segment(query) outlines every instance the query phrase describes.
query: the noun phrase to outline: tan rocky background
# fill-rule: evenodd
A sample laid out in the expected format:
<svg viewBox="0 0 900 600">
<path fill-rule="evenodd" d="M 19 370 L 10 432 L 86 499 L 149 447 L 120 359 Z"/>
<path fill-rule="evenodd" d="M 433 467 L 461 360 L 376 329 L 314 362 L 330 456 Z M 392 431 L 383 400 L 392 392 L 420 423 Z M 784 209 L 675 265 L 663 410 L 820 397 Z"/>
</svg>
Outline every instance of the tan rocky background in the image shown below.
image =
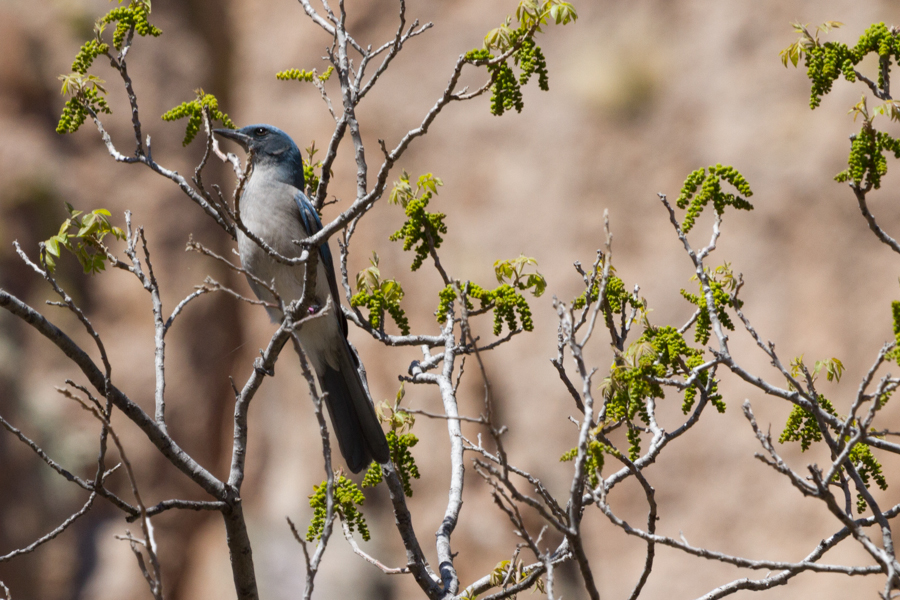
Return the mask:
<svg viewBox="0 0 900 600">
<path fill-rule="evenodd" d="M 846 112 L 862 91 L 843 83 L 812 112 L 804 72 L 781 67 L 777 53 L 794 39 L 788 22 L 844 21 L 833 37 L 852 44 L 869 23 L 900 21 L 900 5 L 886 0 L 648 0 L 637 2 L 579 0 L 577 25 L 549 28 L 541 40 L 550 68 L 551 92 L 526 87 L 524 113 L 492 117 L 486 99 L 451 105 L 399 165 L 413 174 L 433 171 L 446 182 L 433 206 L 449 214 L 444 263 L 455 277 L 490 283 L 493 260 L 525 254 L 537 258 L 550 290 L 533 304 L 536 330 L 490 355 L 487 365 L 514 461 L 564 493 L 569 475 L 555 460 L 576 442 L 566 416 L 574 411 L 548 360 L 556 352 L 552 294 L 566 300 L 580 292 L 572 261 L 590 262 L 602 241 L 602 212 L 608 208 L 614 235 L 614 263 L 627 285 L 640 284 L 655 324 L 681 323 L 692 312 L 677 291 L 690 285 L 691 269 L 655 193 L 676 194 L 690 170 L 718 162 L 735 165 L 753 186 L 754 212 L 728 215 L 716 258 L 744 274 L 746 311 L 763 336 L 775 342 L 782 357 L 840 358 L 847 368 L 843 384 L 825 392 L 844 407 L 883 342 L 891 336 L 889 301 L 898 297 L 896 258 L 869 233 L 847 189 L 831 180 L 843 166 L 854 124 Z M 212 262 L 182 251 L 189 234 L 225 253 L 232 246 L 171 183 L 138 166 L 115 165 L 89 125 L 71 137 L 53 133 L 62 104 L 57 81 L 108 4 L 103 0 L 0 0 L 0 285 L 36 306 L 49 297 L 47 288 L 15 258 L 11 243 L 17 239 L 30 254 L 63 221 L 65 200 L 82 209 L 109 207 L 119 220 L 127 207 L 146 228 L 169 310 L 207 275 L 243 286 Z M 327 143 L 331 120 L 313 87 L 274 80 L 278 69 L 319 67 L 328 39 L 292 0 L 154 0 L 152 19 L 166 33 L 157 40 L 138 39 L 129 62 L 156 160 L 185 174 L 194 169 L 200 147 L 181 148 L 182 126 L 159 122 L 158 116 L 202 88 L 215 94 L 237 123 L 269 122 L 285 130 L 302 146 Z M 660 501 L 660 531 L 709 548 L 756 558 L 798 560 L 839 527 L 822 505 L 801 495 L 753 457 L 757 445 L 738 407 L 748 397 L 761 423 L 779 432 L 790 409 L 725 376 L 727 414 L 708 414 L 689 437 L 677 441 L 647 473 Z M 255 400 L 251 415 L 251 447 L 244 493 L 262 598 L 295 598 L 303 580 L 302 556 L 283 519 L 309 522 L 307 496 L 321 477 L 316 432 L 304 386 L 287 359 Z M 189 307 L 169 342 L 169 420 L 178 442 L 216 473 L 224 473 L 230 453 L 231 395 L 227 375 L 243 380 L 273 328 L 263 313 L 221 297 L 207 297 Z M 417 123 L 442 90 L 454 61 L 515 9 L 515 1 L 410 1 L 410 16 L 435 22 L 434 30 L 412 41 L 359 111 L 370 160 L 377 160 L 377 138 L 393 141 Z M 92 512 L 50 545 L 0 567 L 15 600 L 146 599 L 147 590 L 126 544 L 113 538 L 129 526 L 100 500 Z M 53 390 L 74 373 L 52 346 L 0 312 L 0 412 L 74 472 L 93 473 L 96 424 Z M 146 408 L 152 405 L 152 319 L 148 294 L 120 272 L 87 279 L 68 261 L 60 277 L 106 338 L 118 384 Z M 84 493 L 51 473 L 8 433 L 0 431 L 0 556 L 42 535 L 84 503 Z M 169 599 L 229 598 L 233 593 L 222 524 L 215 515 L 166 513 L 155 520 Z M 438 278 L 429 270 L 408 274 L 409 257 L 386 239 L 403 221 L 399 208 L 378 205 L 355 238 L 350 271 L 364 268 L 371 250 L 380 254 L 383 273 L 403 280 L 414 330 L 431 331 Z M 453 538 L 462 580 L 469 583 L 509 556 L 517 541 L 477 476 L 469 472 L 462 520 Z M 383 576 L 335 537 L 316 585 L 319 598 L 412 598 L 420 595 L 410 578 Z M 448 456 L 444 423 L 419 419 L 415 431 L 423 441 L 414 451 L 423 473 L 412 502 L 415 526 L 427 551 L 446 502 Z M 616 530 L 597 512 L 590 515 L 589 546 L 603 598 L 626 598 L 643 565 L 643 544 Z M 758 575 L 660 550 L 643 598 L 693 598 L 735 578 Z M 153 503 L 167 497 L 203 498 L 123 421 L 119 423 L 143 488 Z M 804 574 L 766 598 L 874 598 L 881 581 Z M 376 400 L 392 398 L 415 350 L 386 351 L 355 333 Z M 349 27 L 359 40 L 376 45 L 395 29 L 395 2 L 348 0 Z M 365 503 L 374 539 L 366 548 L 392 566 L 404 558 L 383 490 Z M 109 81 L 114 114 L 105 121 L 122 152 L 129 150 L 131 130 L 115 74 L 98 61 L 94 71 Z M 896 162 L 871 206 L 888 232 L 900 231 L 895 201 Z M 622 516 L 644 524 L 643 500 L 634 486 L 622 486 L 611 500 Z M 782 383 L 740 331 L 732 336 L 741 364 Z M 332 191 L 346 206 L 354 192 L 353 164 L 345 157 L 337 163 Z M 482 388 L 474 375 L 460 397 L 464 414 L 478 414 Z M 406 399 L 413 407 L 436 410 L 440 402 L 433 389 L 409 389 Z M 579 598 L 577 572 L 564 568 L 557 578 L 563 598 Z M 866 562 L 851 544 L 828 555 L 830 561 Z M 599 335 L 591 359 L 604 373 L 611 354 Z M 84 342 L 70 315 L 47 306 L 57 323 Z M 664 404 L 664 427 L 678 423 L 680 399 Z M 784 448 L 795 466 L 828 458 Z M 877 497 L 890 506 L 899 500 L 893 487 Z M 884 457 L 888 479 L 898 473 L 898 461 Z M 706 219 L 697 230 L 698 242 L 708 236 Z M 221 169 L 217 175 L 230 190 L 232 179 Z M 885 424 L 899 415 L 890 405 Z"/>
</svg>

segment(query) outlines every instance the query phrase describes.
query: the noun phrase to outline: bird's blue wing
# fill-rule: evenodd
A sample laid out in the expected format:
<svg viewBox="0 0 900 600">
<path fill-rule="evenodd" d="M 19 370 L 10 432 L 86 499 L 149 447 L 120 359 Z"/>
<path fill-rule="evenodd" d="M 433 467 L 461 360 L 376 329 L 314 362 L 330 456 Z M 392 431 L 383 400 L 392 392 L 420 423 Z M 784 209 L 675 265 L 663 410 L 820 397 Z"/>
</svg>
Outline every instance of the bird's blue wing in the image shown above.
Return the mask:
<svg viewBox="0 0 900 600">
<path fill-rule="evenodd" d="M 298 191 L 295 196 L 295 201 L 299 209 L 302 223 L 309 236 L 314 235 L 323 228 L 321 220 L 312 204 L 302 191 Z M 329 246 L 326 242 L 320 246 L 321 255 L 332 272 L 333 272 L 333 262 Z"/>
<path fill-rule="evenodd" d="M 332 256 L 328 243 L 326 242 L 319 247 L 320 259 L 324 266 L 333 303 L 346 337 L 348 326 L 342 311 Z M 312 236 L 323 228 L 321 219 L 310 201 L 302 191 L 298 191 L 294 198 L 299 210 L 301 221 L 308 235 Z"/>
</svg>

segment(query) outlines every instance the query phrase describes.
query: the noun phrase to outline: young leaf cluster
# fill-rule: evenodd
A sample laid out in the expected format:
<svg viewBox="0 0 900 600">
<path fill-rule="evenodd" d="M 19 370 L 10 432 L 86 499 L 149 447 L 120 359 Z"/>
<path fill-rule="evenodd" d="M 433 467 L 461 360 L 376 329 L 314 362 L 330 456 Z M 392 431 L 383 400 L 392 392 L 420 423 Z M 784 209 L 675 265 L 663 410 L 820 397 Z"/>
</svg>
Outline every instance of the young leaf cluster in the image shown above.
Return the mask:
<svg viewBox="0 0 900 600">
<path fill-rule="evenodd" d="M 577 12 L 572 4 L 558 0 L 521 0 L 516 12 L 518 25 L 514 30 L 511 26 L 512 19 L 508 18 L 501 26 L 492 30 L 485 36 L 483 47 L 470 50 L 465 57 L 472 64 L 487 66 L 491 79 L 491 113 L 498 116 L 509 110 L 523 111 L 524 103 L 521 88 L 526 85 L 534 74 L 538 74 L 538 86 L 546 92 L 549 88 L 549 83 L 546 60 L 541 49 L 533 39 L 534 33 L 541 32 L 541 26 L 552 22 L 564 25 L 577 20 Z M 491 50 L 496 50 L 502 55 L 512 50 L 503 60 L 498 60 Z M 510 61 L 521 70 L 517 78 L 510 65 Z"/>
<path fill-rule="evenodd" d="M 524 562 L 517 559 L 513 561 L 507 560 L 500 561 L 491 572 L 490 577 L 490 585 L 496 587 L 520 583 L 529 577 L 531 573 L 528 569 L 524 568 Z M 544 580 L 539 577 L 534 582 L 534 589 L 546 595 Z M 517 598 L 514 594 L 511 598 Z"/>
<path fill-rule="evenodd" d="M 707 204 L 711 201 L 717 214 L 722 216 L 725 206 L 732 206 L 736 209 L 747 210 L 752 210 L 753 206 L 745 198 L 753 195 L 748 183 L 744 177 L 733 167 L 717 164 L 706 169 L 699 169 L 691 173 L 685 181 L 676 204 L 679 208 L 688 209 L 681 227 L 685 234 L 689 232 Z M 721 185 L 722 181 L 728 182 L 743 196 L 724 192 Z M 699 187 L 701 192 L 696 194 Z"/>
<path fill-rule="evenodd" d="M 390 203 L 401 205 L 405 210 L 407 220 L 401 228 L 390 236 L 391 241 L 403 240 L 403 251 L 414 249 L 415 255 L 411 268 L 413 272 L 420 268 L 430 252 L 439 248 L 443 240 L 442 235 L 447 233 L 447 227 L 444 221 L 445 213 L 430 213 L 426 209 L 432 196 L 437 194 L 437 187 L 444 185 L 441 180 L 430 173 L 420 176 L 413 190 L 408 173 L 403 171 L 399 180 L 395 184 L 390 196 Z"/>
<path fill-rule="evenodd" d="M 232 128 L 236 127 L 233 121 L 219 109 L 218 102 L 214 95 L 204 93 L 202 89 L 196 91 L 196 98 L 189 102 L 183 102 L 178 106 L 164 113 L 161 118 L 165 121 L 169 122 L 188 117 L 188 122 L 182 146 L 187 146 L 195 138 L 201 127 L 204 110 L 209 110 L 210 121 L 220 121 L 225 127 Z"/>
<path fill-rule="evenodd" d="M 314 78 L 315 78 L 322 82 L 327 81 L 334 71 L 334 66 L 329 66 L 323 74 L 319 75 L 316 69 L 309 71 L 293 68 L 276 73 L 276 79 L 283 81 L 295 80 L 297 81 L 312 82 Z"/>
<path fill-rule="evenodd" d="M 531 266 L 537 266 L 537 259 L 521 255 L 515 259 L 505 260 L 499 260 L 494 263 L 495 274 L 499 283 L 508 284 L 520 291 L 531 290 L 535 297 L 541 296 L 546 289 L 547 283 L 544 277 L 538 272 L 529 273 L 525 270 Z"/>
<path fill-rule="evenodd" d="M 380 422 L 386 423 L 390 426 L 392 431 L 401 433 L 410 431 L 415 423 L 415 415 L 400 406 L 401 402 L 405 395 L 405 387 L 402 381 L 393 406 L 384 401 L 375 407 Z"/>
<path fill-rule="evenodd" d="M 399 305 L 404 296 L 404 292 L 400 283 L 393 279 L 381 279 L 378 256 L 375 252 L 370 260 L 371 266 L 359 272 L 356 277 L 357 293 L 352 297 L 350 302 L 352 307 L 366 307 L 369 312 L 369 323 L 375 329 L 382 329 L 384 325 L 384 317 L 385 311 L 389 314 L 404 335 L 408 335 L 410 330 L 408 320 L 404 311 Z"/>
<path fill-rule="evenodd" d="M 793 359 L 790 364 L 792 377 L 796 378 L 805 378 L 808 374 L 814 384 L 818 379 L 820 374 L 824 369 L 827 381 L 832 381 L 839 382 L 843 373 L 844 367 L 841 361 L 836 358 L 816 361 L 812 372 L 808 372 L 802 355 Z M 788 385 L 789 389 L 794 390 L 793 384 L 789 380 Z"/>
<path fill-rule="evenodd" d="M 415 415 L 401 408 L 400 404 L 405 394 L 404 386 L 401 382 L 393 407 L 385 401 L 375 408 L 380 421 L 388 423 L 392 429 L 386 435 L 391 454 L 391 459 L 400 476 L 405 495 L 410 498 L 413 493 L 411 485 L 411 479 L 420 479 L 420 474 L 414 459 L 411 454 L 410 449 L 418 443 L 418 438 L 410 432 L 415 422 Z M 363 488 L 375 486 L 383 480 L 383 470 L 379 464 L 373 462 L 367 471 L 362 483 Z"/>
<path fill-rule="evenodd" d="M 303 169 L 306 195 L 312 197 L 317 192 L 320 180 L 321 169 L 323 164 L 322 162 L 314 159 L 315 155 L 318 151 L 313 140 L 310 147 L 305 149 L 307 156 L 302 159 L 303 163 Z"/>
<path fill-rule="evenodd" d="M 85 274 L 97 274 L 105 269 L 107 257 L 104 242 L 105 237 L 110 234 L 119 240 L 125 240 L 125 233 L 119 228 L 112 225 L 109 220 L 111 213 L 105 209 L 97 209 L 86 214 L 73 208 L 71 204 L 65 203 L 70 216 L 64 221 L 56 235 L 43 242 L 42 258 L 49 272 L 54 272 L 62 249 L 66 249 L 76 257 L 81 265 Z"/>
<path fill-rule="evenodd" d="M 335 474 L 333 489 L 334 509 L 348 526 L 351 533 L 357 529 L 365 542 L 371 538 L 364 515 L 355 507 L 364 504 L 365 496 L 356 484 L 341 474 Z M 323 481 L 320 485 L 313 487 L 313 494 L 309 496 L 309 506 L 315 510 L 306 535 L 306 541 L 311 542 L 321 538 L 324 529 L 327 513 L 327 482 Z"/>
<path fill-rule="evenodd" d="M 740 309 L 744 303 L 732 294 L 737 284 L 734 278 L 729 264 L 727 263 L 716 268 L 708 279 L 714 302 L 717 317 L 722 326 L 729 330 L 734 332 L 734 325 L 727 312 L 726 308 Z M 711 320 L 707 305 L 706 296 L 703 292 L 702 283 L 698 281 L 700 289 L 698 294 L 692 294 L 683 289 L 680 292 L 683 297 L 700 309 L 695 325 L 695 342 L 705 345 L 709 340 L 711 333 Z M 698 280 L 695 275 L 691 280 Z"/>
</svg>

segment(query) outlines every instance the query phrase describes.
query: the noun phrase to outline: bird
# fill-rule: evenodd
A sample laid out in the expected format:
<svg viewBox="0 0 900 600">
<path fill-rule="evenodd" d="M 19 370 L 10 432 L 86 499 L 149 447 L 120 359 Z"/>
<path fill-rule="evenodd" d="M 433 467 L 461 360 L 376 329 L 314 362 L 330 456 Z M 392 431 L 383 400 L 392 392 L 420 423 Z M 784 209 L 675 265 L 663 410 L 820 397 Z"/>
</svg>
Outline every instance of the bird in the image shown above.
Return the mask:
<svg viewBox="0 0 900 600">
<path fill-rule="evenodd" d="M 331 251 L 326 241 L 318 247 L 318 262 L 313 312 L 326 310 L 330 298 L 330 310 L 318 318 L 308 320 L 299 329 L 297 337 L 315 372 L 321 389 L 326 393 L 325 401 L 342 456 L 351 471 L 357 473 L 374 461 L 384 464 L 390 461 L 389 446 L 359 372 L 359 362 L 347 339 L 347 320 L 341 309 L 337 283 Z M 214 134 L 238 143 L 250 156 L 251 170 L 240 197 L 240 217 L 247 229 L 282 256 L 290 258 L 300 257 L 303 249 L 293 241 L 301 241 L 322 229 L 322 222 L 313 205 L 304 193 L 305 182 L 301 152 L 289 135 L 272 125 L 258 124 L 236 129 L 215 129 Z M 274 284 L 274 288 L 285 304 L 300 298 L 303 292 L 306 264 L 289 265 L 275 259 L 241 230 L 237 233 L 239 253 L 243 269 L 261 281 Z M 271 303 L 275 300 L 270 291 L 259 285 L 248 275 L 249 285 L 260 300 Z M 279 308 L 268 306 L 267 311 L 273 322 L 281 322 L 284 316 Z"/>
</svg>

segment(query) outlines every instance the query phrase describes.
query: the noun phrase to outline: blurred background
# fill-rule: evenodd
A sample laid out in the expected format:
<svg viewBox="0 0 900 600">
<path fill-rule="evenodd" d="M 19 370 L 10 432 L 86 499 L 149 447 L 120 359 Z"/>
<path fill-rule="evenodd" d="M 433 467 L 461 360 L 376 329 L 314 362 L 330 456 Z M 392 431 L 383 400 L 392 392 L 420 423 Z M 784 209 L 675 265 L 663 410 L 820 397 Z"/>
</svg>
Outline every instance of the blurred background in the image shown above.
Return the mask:
<svg viewBox="0 0 900 600">
<path fill-rule="evenodd" d="M 896 257 L 869 232 L 847 187 L 831 180 L 844 167 L 854 124 L 847 112 L 863 89 L 843 82 L 811 112 L 804 69 L 783 68 L 777 53 L 796 39 L 789 22 L 843 21 L 846 26 L 828 36 L 852 45 L 871 22 L 897 23 L 900 5 L 886 0 L 641 0 L 575 0 L 580 17 L 575 25 L 548 28 L 539 40 L 549 61 L 550 92 L 527 86 L 523 113 L 490 116 L 488 97 L 450 105 L 398 165 L 414 176 L 431 171 L 445 181 L 431 207 L 449 214 L 442 261 L 452 276 L 492 286 L 494 260 L 532 255 L 550 284 L 546 295 L 531 302 L 537 327 L 486 357 L 500 422 L 509 426 L 506 442 L 513 463 L 541 478 L 561 497 L 567 493 L 570 468 L 555 461 L 575 444 L 574 408 L 549 361 L 555 354 L 556 331 L 552 295 L 568 301 L 582 290 L 572 262 L 590 264 L 603 241 L 603 211 L 609 209 L 615 268 L 628 287 L 639 283 L 654 325 L 682 324 L 693 311 L 678 290 L 695 290 L 691 266 L 655 194 L 676 197 L 689 171 L 719 162 L 737 167 L 753 186 L 755 211 L 725 215 L 724 234 L 710 264 L 730 263 L 744 278 L 745 313 L 785 360 L 839 358 L 847 368 L 842 385 L 823 384 L 823 390 L 843 412 L 881 345 L 892 336 L 889 302 L 898 296 Z M 117 225 L 128 208 L 147 233 L 167 312 L 208 275 L 248 292 L 244 282 L 184 247 L 189 235 L 224 254 L 234 246 L 175 186 L 142 166 L 115 164 L 89 123 L 73 136 L 53 132 L 64 101 L 57 81 L 110 3 L 103 0 L 0 0 L 0 286 L 39 308 L 52 291 L 14 255 L 13 239 L 35 258 L 38 242 L 56 233 L 68 202 L 80 209 L 109 208 Z M 159 39 L 137 38 L 128 62 L 157 162 L 188 175 L 203 150 L 198 142 L 182 149 L 183 123 L 164 124 L 158 116 L 204 88 L 239 125 L 267 122 L 286 130 L 301 147 L 326 145 L 334 125 L 317 91 L 308 84 L 275 81 L 276 70 L 318 67 L 330 40 L 292 0 L 154 0 L 151 21 L 165 32 Z M 758 559 L 799 560 L 840 527 L 822 504 L 800 494 L 752 455 L 759 449 L 739 406 L 749 398 L 761 425 L 779 434 L 791 408 L 722 373 L 727 413 L 709 413 L 646 471 L 660 503 L 659 532 L 706 548 Z M 311 515 L 307 497 L 323 477 L 318 436 L 304 383 L 287 353 L 274 378 L 266 381 L 252 406 L 248 471 L 243 490 L 262 598 L 296 598 L 304 580 L 302 555 L 284 520 L 287 515 L 304 527 Z M 228 376 L 243 382 L 273 329 L 262 310 L 211 294 L 191 304 L 167 338 L 169 427 L 178 442 L 212 472 L 224 477 L 230 457 L 233 401 Z M 378 138 L 391 146 L 421 119 L 443 90 L 455 60 L 515 10 L 516 2 L 409 0 L 408 17 L 436 23 L 430 32 L 411 41 L 358 111 L 371 165 L 379 164 Z M 81 380 L 55 347 L 0 310 L 0 413 L 75 474 L 94 475 L 98 423 L 54 390 L 68 377 Z M 135 527 L 100 499 L 93 510 L 49 545 L 0 566 L 0 576 L 17 600 L 129 599 L 149 597 L 133 556 L 115 536 Z M 113 361 L 113 381 L 149 411 L 153 400 L 153 342 L 150 297 L 121 271 L 88 278 L 68 256 L 60 267 L 60 280 L 100 330 Z M 56 475 L 10 434 L 0 430 L 0 555 L 33 542 L 82 506 L 87 494 Z M 218 515 L 169 511 L 155 519 L 168 599 L 234 597 L 223 525 Z M 351 249 L 350 275 L 367 266 L 372 250 L 380 254 L 382 275 L 402 280 L 413 331 L 432 333 L 439 277 L 427 267 L 411 275 L 411 257 L 387 237 L 403 223 L 403 211 L 382 201 L 359 227 Z M 465 505 L 452 541 L 464 586 L 510 557 L 518 540 L 477 474 L 467 469 Z M 414 431 L 422 441 L 413 451 L 423 473 L 410 503 L 425 553 L 434 561 L 432 537 L 446 508 L 449 458 L 445 422 L 418 418 Z M 318 598 L 409 598 L 422 596 L 409 576 L 387 576 L 355 556 L 337 533 L 316 582 Z M 589 552 L 603 598 L 626 598 L 641 571 L 645 546 L 590 509 L 586 518 Z M 643 598 L 694 598 L 737 578 L 764 576 L 660 549 Z M 148 502 L 204 496 L 120 416 L 115 421 Z M 367 368 L 375 401 L 393 398 L 416 350 L 384 350 L 358 332 L 351 333 Z M 883 580 L 803 574 L 765 597 L 874 598 Z M 378 46 L 396 31 L 396 2 L 347 0 L 348 27 L 360 43 Z M 388 565 L 401 566 L 405 558 L 384 490 L 375 489 L 364 505 L 374 539 L 363 547 Z M 132 153 L 127 104 L 114 72 L 99 59 L 91 71 L 107 80 L 114 114 L 103 121 L 121 152 Z M 337 161 L 326 218 L 349 205 L 355 192 L 355 166 L 345 153 Z M 900 233 L 894 163 L 871 207 L 888 233 Z M 733 353 L 744 366 L 781 386 L 781 379 L 744 332 L 733 333 Z M 612 507 L 637 527 L 646 523 L 645 500 L 631 482 L 614 490 Z M 476 416 L 481 411 L 482 383 L 473 368 L 460 391 L 461 413 Z M 88 349 L 90 342 L 69 313 L 45 305 L 45 314 Z M 407 386 L 407 405 L 440 411 L 437 389 Z M 578 572 L 568 566 L 557 573 L 557 592 L 565 598 L 582 598 Z M 869 564 L 862 551 L 849 542 L 825 556 L 829 563 Z M 820 451 L 781 446 L 794 468 L 829 459 Z M 588 357 L 605 377 L 612 355 L 600 331 Z M 671 430 L 681 422 L 680 397 L 661 402 L 662 425 Z M 215 165 L 207 177 L 231 191 L 234 176 Z M 697 246 L 709 239 L 710 219 L 701 219 L 693 235 Z M 896 429 L 897 407 L 887 406 L 880 425 Z M 881 455 L 888 480 L 897 477 L 900 462 Z M 898 502 L 897 488 L 875 494 L 887 507 Z M 110 485 L 127 496 L 126 479 L 118 474 Z M 478 86 L 485 73 L 471 71 L 465 82 Z M 481 430 L 464 423 L 464 433 L 474 438 Z"/>
</svg>

